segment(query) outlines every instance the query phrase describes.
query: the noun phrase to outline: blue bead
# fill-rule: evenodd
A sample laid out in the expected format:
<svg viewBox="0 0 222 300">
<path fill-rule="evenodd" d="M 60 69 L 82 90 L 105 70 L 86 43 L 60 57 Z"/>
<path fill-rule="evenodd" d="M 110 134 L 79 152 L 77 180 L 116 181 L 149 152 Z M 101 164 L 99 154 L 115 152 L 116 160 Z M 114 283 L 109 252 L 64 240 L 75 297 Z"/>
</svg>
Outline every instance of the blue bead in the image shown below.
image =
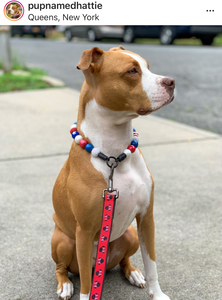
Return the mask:
<svg viewBox="0 0 222 300">
<path fill-rule="evenodd" d="M 133 128 L 133 132 L 136 132 L 136 130 L 137 129 Z"/>
<path fill-rule="evenodd" d="M 77 125 L 77 122 L 74 122 L 74 125 Z"/>
<path fill-rule="evenodd" d="M 133 145 L 136 149 L 138 146 L 138 142 L 136 140 L 132 140 L 131 145 Z"/>
<path fill-rule="evenodd" d="M 72 138 L 75 139 L 76 136 L 80 134 L 79 133 L 78 131 L 74 131 L 72 134 Z"/>
<path fill-rule="evenodd" d="M 92 144 L 88 143 L 85 147 L 85 150 L 90 153 L 91 153 L 91 152 L 94 147 Z"/>
</svg>

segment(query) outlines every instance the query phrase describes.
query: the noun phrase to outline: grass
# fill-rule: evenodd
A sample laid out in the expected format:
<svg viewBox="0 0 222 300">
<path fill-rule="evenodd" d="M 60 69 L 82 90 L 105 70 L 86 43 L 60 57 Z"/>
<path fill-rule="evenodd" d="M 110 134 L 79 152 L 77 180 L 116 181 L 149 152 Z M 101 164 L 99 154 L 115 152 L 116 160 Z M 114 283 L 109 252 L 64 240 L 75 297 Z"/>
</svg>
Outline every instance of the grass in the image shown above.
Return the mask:
<svg viewBox="0 0 222 300">
<path fill-rule="evenodd" d="M 0 92 L 18 91 L 25 90 L 42 89 L 51 87 L 51 85 L 45 82 L 45 81 L 38 77 L 34 75 L 22 76 L 24 75 L 16 75 L 8 73 L 1 76 L 0 77 Z"/>
<path fill-rule="evenodd" d="M 50 84 L 41 79 L 41 76 L 47 75 L 45 71 L 41 69 L 37 68 L 30 68 L 25 64 L 24 59 L 20 56 L 14 54 L 13 56 L 12 63 L 12 70 L 21 71 L 25 71 L 29 73 L 30 74 L 24 75 L 20 75 L 9 73 L 1 75 L 0 76 L 0 93 L 3 92 L 18 91 L 25 90 L 42 89 L 52 87 Z M 0 60 L 0 69 L 2 69 L 2 63 Z"/>
<path fill-rule="evenodd" d="M 217 35 L 214 39 L 213 44 L 214 45 L 218 45 L 219 46 L 220 45 L 221 47 L 222 43 L 222 34 Z"/>
<path fill-rule="evenodd" d="M 189 46 L 194 45 L 201 45 L 202 47 L 202 43 L 200 39 L 194 38 L 189 38 L 185 39 L 175 39 L 173 43 L 175 45 L 185 45 Z M 146 44 L 159 45 L 161 44 L 159 39 L 143 38 L 137 38 L 139 39 L 135 39 L 135 43 L 142 44 Z M 213 42 L 212 45 L 215 46 L 222 46 L 222 34 L 220 34 L 215 37 Z"/>
<path fill-rule="evenodd" d="M 186 112 L 193 112 L 194 110 L 194 108 L 192 107 L 187 107 L 186 110 Z"/>
<path fill-rule="evenodd" d="M 29 72 L 33 75 L 47 75 L 47 74 L 44 70 L 37 68 L 29 68 L 26 64 L 24 58 L 20 55 L 19 55 L 15 52 L 14 51 L 12 58 L 12 70 L 20 70 Z M 0 60 L 0 69 L 2 69 L 2 63 Z"/>
<path fill-rule="evenodd" d="M 47 39 L 54 40 L 62 40 L 60 39 L 64 40 L 65 39 L 65 35 L 61 32 L 54 30 L 50 31 L 47 35 Z"/>
</svg>

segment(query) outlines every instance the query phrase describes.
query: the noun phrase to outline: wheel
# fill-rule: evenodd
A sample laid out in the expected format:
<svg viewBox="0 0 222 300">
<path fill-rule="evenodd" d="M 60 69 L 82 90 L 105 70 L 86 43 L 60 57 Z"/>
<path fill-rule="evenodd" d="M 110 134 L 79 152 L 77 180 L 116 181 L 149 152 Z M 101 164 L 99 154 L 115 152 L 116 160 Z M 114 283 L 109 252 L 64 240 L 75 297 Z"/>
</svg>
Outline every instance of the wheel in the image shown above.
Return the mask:
<svg viewBox="0 0 222 300">
<path fill-rule="evenodd" d="M 172 27 L 164 27 L 161 29 L 160 36 L 160 41 L 162 45 L 169 45 L 173 43 L 175 36 L 175 35 L 174 31 Z"/>
<path fill-rule="evenodd" d="M 215 36 L 211 36 L 207 35 L 205 36 L 204 36 L 200 38 L 201 40 L 203 45 L 211 45 L 213 42 Z"/>
<path fill-rule="evenodd" d="M 125 29 L 123 37 L 123 41 L 126 43 L 133 43 L 133 42 L 135 39 L 135 34 L 133 28 L 129 27 Z"/>
<path fill-rule="evenodd" d="M 73 36 L 72 37 L 72 33 L 71 30 L 67 29 L 65 32 L 65 36 L 67 41 L 71 41 Z"/>
<path fill-rule="evenodd" d="M 87 33 L 88 40 L 91 42 L 93 42 L 97 40 L 97 38 L 94 30 L 93 29 L 89 29 Z"/>
</svg>

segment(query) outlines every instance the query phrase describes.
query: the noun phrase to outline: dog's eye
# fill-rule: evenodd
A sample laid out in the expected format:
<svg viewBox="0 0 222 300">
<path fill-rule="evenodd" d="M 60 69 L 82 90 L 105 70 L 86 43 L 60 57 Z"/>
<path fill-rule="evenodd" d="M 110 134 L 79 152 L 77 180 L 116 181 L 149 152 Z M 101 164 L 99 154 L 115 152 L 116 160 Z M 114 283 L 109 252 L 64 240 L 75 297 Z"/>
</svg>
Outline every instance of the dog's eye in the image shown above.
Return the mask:
<svg viewBox="0 0 222 300">
<path fill-rule="evenodd" d="M 131 74 L 135 74 L 138 73 L 136 69 L 137 68 L 134 68 L 127 72 L 127 73 Z"/>
</svg>

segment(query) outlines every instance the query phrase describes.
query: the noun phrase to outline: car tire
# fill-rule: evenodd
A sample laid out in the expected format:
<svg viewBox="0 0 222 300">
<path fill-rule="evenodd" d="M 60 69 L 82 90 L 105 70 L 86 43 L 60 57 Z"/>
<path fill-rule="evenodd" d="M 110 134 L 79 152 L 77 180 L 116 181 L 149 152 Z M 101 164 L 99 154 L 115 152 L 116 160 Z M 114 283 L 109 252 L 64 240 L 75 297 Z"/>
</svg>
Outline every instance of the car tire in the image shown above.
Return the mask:
<svg viewBox="0 0 222 300">
<path fill-rule="evenodd" d="M 173 28 L 172 27 L 164 26 L 165 27 L 161 27 L 163 28 L 161 29 L 159 38 L 162 45 L 171 45 L 173 42 L 175 38 L 175 32 Z"/>
<path fill-rule="evenodd" d="M 91 42 L 94 42 L 98 40 L 96 36 L 96 34 L 94 30 L 93 29 L 89 29 L 87 33 L 88 40 Z"/>
<path fill-rule="evenodd" d="M 123 42 L 128 43 L 133 43 L 135 39 L 135 35 L 134 31 L 132 27 L 127 27 L 124 32 L 123 38 Z"/>
<path fill-rule="evenodd" d="M 203 45 L 211 45 L 213 42 L 215 36 L 207 35 L 205 36 L 204 36 L 200 38 L 202 42 Z"/>
<path fill-rule="evenodd" d="M 71 30 L 67 29 L 65 32 L 65 36 L 67 41 L 70 42 L 72 39 L 73 38 Z"/>
</svg>

